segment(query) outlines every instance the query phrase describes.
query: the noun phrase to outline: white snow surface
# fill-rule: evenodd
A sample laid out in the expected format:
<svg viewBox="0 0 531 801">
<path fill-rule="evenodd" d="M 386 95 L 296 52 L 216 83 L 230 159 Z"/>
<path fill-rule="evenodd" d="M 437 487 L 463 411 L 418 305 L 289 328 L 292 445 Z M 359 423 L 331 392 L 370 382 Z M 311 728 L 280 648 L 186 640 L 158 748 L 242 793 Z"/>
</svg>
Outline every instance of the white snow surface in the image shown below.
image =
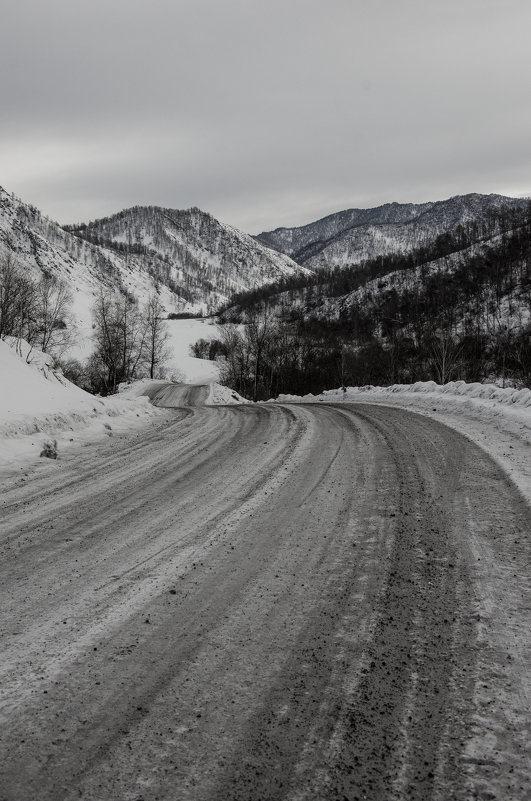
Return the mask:
<svg viewBox="0 0 531 801">
<path fill-rule="evenodd" d="M 235 391 L 225 386 L 218 383 L 211 383 L 209 398 L 206 405 L 224 405 L 245 404 L 252 403 L 241 396 Z"/>
<path fill-rule="evenodd" d="M 409 385 L 349 387 L 326 391 L 319 395 L 307 395 L 303 397 L 290 395 L 280 395 L 275 402 L 304 403 L 372 403 L 398 407 L 420 413 L 438 420 L 463 434 L 490 454 L 517 486 L 527 502 L 531 504 L 531 389 L 500 388 L 494 385 L 457 381 L 441 385 L 431 382 L 419 382 Z"/>
<path fill-rule="evenodd" d="M 84 443 L 141 427 L 162 413 L 150 405 L 147 398 L 128 397 L 127 394 L 106 398 L 92 396 L 65 379 L 60 372 L 52 369 L 52 359 L 40 351 L 29 348 L 23 341 L 18 354 L 13 344 L 0 340 L 0 469 L 11 468 L 33 461 L 38 458 L 45 442 L 56 440 L 59 452 L 75 443 Z"/>
<path fill-rule="evenodd" d="M 195 319 L 168 320 L 166 326 L 169 336 L 168 346 L 171 354 L 166 364 L 166 371 L 168 378 L 182 381 L 186 383 L 210 383 L 219 381 L 219 367 L 215 362 L 193 357 L 190 350 L 192 345 L 200 339 L 209 340 L 219 338 L 218 327 L 208 319 Z"/>
<path fill-rule="evenodd" d="M 189 319 L 165 320 L 165 326 L 169 336 L 168 345 L 169 356 L 164 365 L 164 372 L 167 379 L 188 383 L 207 383 L 219 381 L 219 367 L 215 362 L 196 358 L 191 355 L 191 346 L 199 339 L 211 340 L 219 337 L 218 326 L 207 318 L 191 318 Z M 78 328 L 80 334 L 77 343 L 68 350 L 68 357 L 77 359 L 83 363 L 93 350 L 92 331 L 90 327 Z"/>
</svg>

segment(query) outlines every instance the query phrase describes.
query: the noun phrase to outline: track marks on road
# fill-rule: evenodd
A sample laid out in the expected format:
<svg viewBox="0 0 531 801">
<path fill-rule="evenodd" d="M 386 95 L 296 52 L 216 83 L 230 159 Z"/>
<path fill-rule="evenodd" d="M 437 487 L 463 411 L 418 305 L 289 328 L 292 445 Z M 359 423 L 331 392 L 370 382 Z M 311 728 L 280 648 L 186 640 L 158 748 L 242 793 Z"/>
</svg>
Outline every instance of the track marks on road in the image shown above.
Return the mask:
<svg viewBox="0 0 531 801">
<path fill-rule="evenodd" d="M 529 699 L 522 678 L 522 655 L 530 634 L 521 627 L 531 607 L 523 564 L 530 512 L 488 459 L 463 438 L 438 423 L 398 410 L 364 406 L 251 406 L 189 409 L 141 441 L 116 441 L 88 449 L 39 474 L 32 487 L 7 486 L 0 544 L 4 621 L 0 781 L 13 801 L 156 797 L 170 801 L 367 798 L 463 801 L 491 787 L 501 798 L 522 801 L 527 766 L 520 747 L 527 715 L 515 708 Z M 511 639 L 509 668 L 500 662 Z M 502 742 L 504 721 L 515 729 Z M 503 774 L 512 759 L 512 779 Z"/>
</svg>

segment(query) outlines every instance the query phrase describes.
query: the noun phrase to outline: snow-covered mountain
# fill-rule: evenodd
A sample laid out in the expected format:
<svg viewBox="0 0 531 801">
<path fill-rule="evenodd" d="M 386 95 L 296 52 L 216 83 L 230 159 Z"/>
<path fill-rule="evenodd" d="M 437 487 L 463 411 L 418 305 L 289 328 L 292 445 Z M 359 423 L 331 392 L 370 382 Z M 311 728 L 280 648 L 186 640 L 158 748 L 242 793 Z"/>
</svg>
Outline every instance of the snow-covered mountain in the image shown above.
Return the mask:
<svg viewBox="0 0 531 801">
<path fill-rule="evenodd" d="M 232 295 L 292 276 L 311 272 L 320 267 L 346 266 L 387 253 L 407 253 L 418 247 L 431 244 L 441 233 L 454 232 L 457 226 L 472 222 L 480 227 L 501 208 L 522 208 L 527 200 L 474 194 L 459 196 L 443 201 L 418 205 L 392 203 L 372 209 L 352 209 L 332 215 L 300 228 L 281 228 L 254 238 L 217 220 L 199 209 L 175 210 L 156 207 L 134 207 L 90 223 L 62 227 L 44 216 L 33 206 L 24 203 L 0 188 L 0 252 L 8 250 L 14 254 L 16 261 L 37 276 L 43 272 L 56 275 L 69 285 L 74 295 L 74 314 L 80 326 L 90 330 L 92 305 L 102 287 L 112 288 L 142 301 L 156 288 L 167 312 L 198 312 L 216 308 Z"/>
<path fill-rule="evenodd" d="M 531 386 L 531 202 L 491 197 L 466 196 L 431 208 L 411 222 L 397 226 L 408 246 L 422 235 L 421 221 L 430 220 L 420 247 L 347 264 L 324 260 L 323 268 L 306 277 L 296 277 L 238 298 L 225 314 L 226 319 L 236 323 L 265 303 L 276 314 L 281 335 L 286 338 L 290 362 L 289 374 L 273 353 L 262 364 L 264 386 L 275 386 L 272 395 L 295 386 L 301 395 L 328 387 L 436 380 L 444 384 L 450 375 L 463 380 L 511 382 L 512 386 Z M 390 231 L 389 222 L 376 227 Z M 330 246 L 316 255 L 323 258 Z M 440 231 L 431 242 L 428 235 Z M 344 244 L 338 235 L 336 245 Z M 360 232 L 354 227 L 347 234 Z M 314 257 L 305 264 L 316 264 Z"/>
<path fill-rule="evenodd" d="M 33 206 L 26 204 L 0 188 L 0 252 L 11 251 L 18 263 L 36 276 L 44 272 L 57 276 L 71 288 L 74 296 L 74 313 L 81 326 L 90 325 L 92 305 L 101 288 L 113 289 L 143 301 L 156 288 L 167 311 L 184 311 L 197 312 L 216 307 L 231 295 L 300 271 L 301 267 L 286 256 L 269 249 L 246 234 L 220 222 L 198 209 L 180 211 L 151 207 L 137 207 L 86 225 L 62 227 L 44 216 Z"/>
<path fill-rule="evenodd" d="M 234 227 L 224 224 L 197 208 L 178 210 L 150 206 L 129 208 L 114 215 L 100 219 L 87 225 L 67 226 L 66 230 L 85 241 L 111 251 L 151 276 L 154 282 L 166 286 L 186 304 L 215 307 L 232 295 L 301 271 L 301 267 L 285 255 L 270 249 Z"/>
<path fill-rule="evenodd" d="M 525 207 L 527 200 L 511 198 L 498 195 L 467 194 L 442 201 L 419 204 L 387 204 L 371 209 L 352 209 L 333 214 L 305 226 L 294 228 L 279 228 L 273 231 L 259 234 L 256 239 L 265 245 L 287 255 L 300 264 L 312 270 L 321 268 L 356 264 L 365 260 L 392 253 L 407 253 L 416 248 L 429 245 L 441 234 L 474 220 L 484 219 L 502 207 Z"/>
</svg>

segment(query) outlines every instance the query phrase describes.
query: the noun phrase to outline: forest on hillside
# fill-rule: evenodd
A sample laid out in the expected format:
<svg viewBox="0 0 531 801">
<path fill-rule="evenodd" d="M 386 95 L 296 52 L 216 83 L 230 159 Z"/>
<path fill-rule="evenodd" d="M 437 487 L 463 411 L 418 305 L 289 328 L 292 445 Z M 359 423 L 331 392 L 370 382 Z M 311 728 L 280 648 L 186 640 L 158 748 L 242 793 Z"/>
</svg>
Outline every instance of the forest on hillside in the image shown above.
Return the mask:
<svg viewBox="0 0 531 801">
<path fill-rule="evenodd" d="M 531 386 L 531 203 L 525 209 L 505 208 L 443 234 L 432 244 L 404 255 L 395 254 L 340 268 L 325 269 L 308 276 L 294 276 L 247 293 L 236 295 L 220 312 L 221 320 L 226 323 L 220 348 L 226 355 L 223 380 L 243 395 L 256 401 L 284 393 L 305 394 L 339 386 L 385 385 L 431 379 L 443 384 L 450 380 L 495 381 L 502 385 Z"/>
</svg>

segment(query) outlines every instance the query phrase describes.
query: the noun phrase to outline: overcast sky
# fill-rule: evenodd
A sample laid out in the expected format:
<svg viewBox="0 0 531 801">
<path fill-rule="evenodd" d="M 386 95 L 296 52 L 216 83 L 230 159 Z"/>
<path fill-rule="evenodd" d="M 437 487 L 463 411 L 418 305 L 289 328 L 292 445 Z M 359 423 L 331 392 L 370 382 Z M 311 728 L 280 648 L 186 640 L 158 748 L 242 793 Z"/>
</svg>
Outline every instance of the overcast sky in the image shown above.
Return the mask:
<svg viewBox="0 0 531 801">
<path fill-rule="evenodd" d="M 420 202 L 468 192 L 497 193 L 519 196 L 531 194 L 531 0 L 177 0 L 2 0 L 0 32 L 1 106 L 0 145 L 0 184 L 61 223 L 90 220 L 132 205 L 197 206 L 250 233 L 309 222 L 334 211 L 352 207 L 369 207 L 392 201 Z"/>
</svg>

